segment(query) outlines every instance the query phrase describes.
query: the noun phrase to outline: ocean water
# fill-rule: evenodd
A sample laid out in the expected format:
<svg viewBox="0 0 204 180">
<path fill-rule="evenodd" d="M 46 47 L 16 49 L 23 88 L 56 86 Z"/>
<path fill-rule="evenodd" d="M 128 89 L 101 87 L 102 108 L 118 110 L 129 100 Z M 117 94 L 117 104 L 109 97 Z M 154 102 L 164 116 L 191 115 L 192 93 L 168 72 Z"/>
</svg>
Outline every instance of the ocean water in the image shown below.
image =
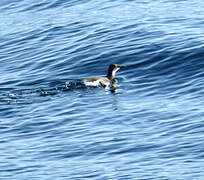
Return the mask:
<svg viewBox="0 0 204 180">
<path fill-rule="evenodd" d="M 72 0 L 68 1 L 62 0 L 44 1 L 24 0 L 1 0 L 0 5 L 0 180 L 34 180 L 39 179 L 48 180 L 52 179 L 61 180 L 67 179 L 74 180 L 171 180 L 204 180 L 204 174 L 204 30 L 204 1 L 198 0 L 187 1 L 163 0 L 147 1 L 122 0 L 114 1 L 106 0 L 102 1 L 84 0 L 80 1 Z M 82 77 L 101 75 L 105 75 L 110 63 L 115 63 L 127 66 L 117 73 L 117 88 L 115 92 L 101 88 L 66 88 L 66 83 Z"/>
</svg>

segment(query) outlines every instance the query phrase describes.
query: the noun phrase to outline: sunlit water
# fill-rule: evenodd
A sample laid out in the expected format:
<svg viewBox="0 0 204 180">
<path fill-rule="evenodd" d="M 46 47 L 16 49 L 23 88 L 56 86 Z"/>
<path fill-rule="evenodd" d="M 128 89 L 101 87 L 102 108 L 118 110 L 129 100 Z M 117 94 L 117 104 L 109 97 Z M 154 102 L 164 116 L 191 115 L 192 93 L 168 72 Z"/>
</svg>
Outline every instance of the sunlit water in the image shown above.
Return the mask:
<svg viewBox="0 0 204 180">
<path fill-rule="evenodd" d="M 0 5 L 0 128 L 0 179 L 18 180 L 51 179 L 62 180 L 66 179 L 79 180 L 89 179 L 104 180 L 131 180 L 135 179 L 144 180 L 180 180 L 204 179 L 204 90 L 204 19 L 204 2 L 200 0 L 184 1 L 167 0 L 163 1 L 132 1 L 128 0 L 110 1 L 94 1 L 90 0 L 78 1 L 56 0 L 52 1 L 16 0 L 1 0 Z M 101 88 L 67 88 L 66 83 L 83 77 L 99 75 L 105 75 L 108 67 L 112 62 L 127 66 L 117 73 L 118 84 L 115 92 Z"/>
</svg>

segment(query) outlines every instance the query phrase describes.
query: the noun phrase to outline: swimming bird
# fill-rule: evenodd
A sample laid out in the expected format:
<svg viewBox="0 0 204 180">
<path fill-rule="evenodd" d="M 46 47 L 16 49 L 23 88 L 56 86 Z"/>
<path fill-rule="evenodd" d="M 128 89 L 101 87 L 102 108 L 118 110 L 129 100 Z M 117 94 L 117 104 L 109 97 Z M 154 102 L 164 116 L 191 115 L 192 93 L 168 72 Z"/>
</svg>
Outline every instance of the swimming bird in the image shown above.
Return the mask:
<svg viewBox="0 0 204 180">
<path fill-rule="evenodd" d="M 100 85 L 105 88 L 112 87 L 115 82 L 116 82 L 115 77 L 116 72 L 120 69 L 125 67 L 126 66 L 122 66 L 117 64 L 110 64 L 108 70 L 107 74 L 106 76 L 102 76 L 90 77 L 81 79 L 81 82 L 86 86 L 100 86 Z"/>
</svg>

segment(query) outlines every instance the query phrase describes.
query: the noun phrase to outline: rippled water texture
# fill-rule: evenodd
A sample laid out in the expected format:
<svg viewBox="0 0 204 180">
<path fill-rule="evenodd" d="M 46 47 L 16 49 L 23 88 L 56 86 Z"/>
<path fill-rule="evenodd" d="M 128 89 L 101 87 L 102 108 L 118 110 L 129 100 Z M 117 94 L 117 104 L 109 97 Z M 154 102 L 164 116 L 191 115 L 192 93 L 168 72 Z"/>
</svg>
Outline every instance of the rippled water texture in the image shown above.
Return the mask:
<svg viewBox="0 0 204 180">
<path fill-rule="evenodd" d="M 131 180 L 135 179 L 144 180 L 181 180 L 204 179 L 204 127 L 203 123 L 204 113 L 204 63 L 203 59 L 204 51 L 204 2 L 200 0 L 184 1 L 166 0 L 144 1 L 125 0 L 111 1 L 107 0 L 101 1 L 85 0 L 81 1 L 69 0 L 38 1 L 30 0 L 1 0 L 0 5 L 0 180 L 15 180 L 53 179 L 62 180 L 66 179 L 77 180 L 91 179 L 102 180 Z M 67 88 L 66 83 L 86 76 L 105 75 L 110 63 L 115 63 L 127 66 L 117 73 L 117 91 L 113 92 L 102 88 Z"/>
</svg>

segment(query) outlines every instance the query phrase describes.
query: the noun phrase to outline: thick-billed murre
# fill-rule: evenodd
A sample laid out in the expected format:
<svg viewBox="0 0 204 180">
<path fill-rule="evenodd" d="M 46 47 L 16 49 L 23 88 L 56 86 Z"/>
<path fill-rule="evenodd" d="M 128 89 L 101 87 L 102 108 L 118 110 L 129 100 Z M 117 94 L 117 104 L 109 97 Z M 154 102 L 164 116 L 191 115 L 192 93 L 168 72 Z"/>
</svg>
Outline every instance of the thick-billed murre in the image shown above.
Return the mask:
<svg viewBox="0 0 204 180">
<path fill-rule="evenodd" d="M 115 81 L 115 73 L 120 69 L 125 67 L 126 66 L 122 66 L 117 64 L 110 64 L 108 70 L 107 74 L 106 76 L 102 76 L 90 77 L 81 79 L 82 83 L 86 86 L 100 86 L 100 85 L 105 88 L 112 86 Z"/>
</svg>

